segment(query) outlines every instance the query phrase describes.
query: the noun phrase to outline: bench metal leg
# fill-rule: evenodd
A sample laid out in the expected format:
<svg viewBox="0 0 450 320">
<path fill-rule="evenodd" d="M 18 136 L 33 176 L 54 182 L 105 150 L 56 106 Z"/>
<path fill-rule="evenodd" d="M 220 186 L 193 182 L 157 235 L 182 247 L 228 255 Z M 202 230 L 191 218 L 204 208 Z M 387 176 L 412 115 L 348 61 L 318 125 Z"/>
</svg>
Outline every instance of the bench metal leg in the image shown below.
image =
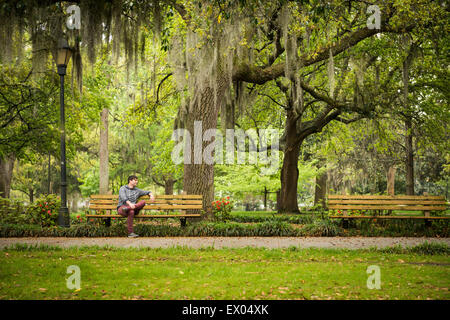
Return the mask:
<svg viewBox="0 0 450 320">
<path fill-rule="evenodd" d="M 349 225 L 349 220 L 347 219 L 343 219 L 343 227 L 344 229 L 348 229 Z"/>
<path fill-rule="evenodd" d="M 431 220 L 427 219 L 423 220 L 425 221 L 425 226 L 428 227 L 426 228 L 431 227 Z M 425 217 L 429 217 L 430 215 L 430 211 L 425 211 L 424 213 Z"/>
<path fill-rule="evenodd" d="M 111 218 L 106 218 L 105 221 L 105 225 L 106 227 L 110 227 L 111 225 Z"/>
<path fill-rule="evenodd" d="M 180 218 L 181 226 L 181 227 L 185 227 L 186 225 L 186 218 L 184 217 L 182 218 Z"/>
</svg>

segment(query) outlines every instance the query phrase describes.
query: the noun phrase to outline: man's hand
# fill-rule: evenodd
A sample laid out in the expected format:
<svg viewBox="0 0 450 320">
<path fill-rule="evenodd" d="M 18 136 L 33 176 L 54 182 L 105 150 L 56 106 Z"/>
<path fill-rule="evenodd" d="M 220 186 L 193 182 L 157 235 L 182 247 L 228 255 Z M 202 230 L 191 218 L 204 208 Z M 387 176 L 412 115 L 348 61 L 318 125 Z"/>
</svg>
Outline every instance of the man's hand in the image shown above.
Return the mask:
<svg viewBox="0 0 450 320">
<path fill-rule="evenodd" d="M 153 194 L 149 194 L 150 201 L 153 202 L 154 202 L 155 198 Z"/>
<path fill-rule="evenodd" d="M 135 209 L 135 204 L 131 203 L 130 205 L 131 209 Z"/>
</svg>

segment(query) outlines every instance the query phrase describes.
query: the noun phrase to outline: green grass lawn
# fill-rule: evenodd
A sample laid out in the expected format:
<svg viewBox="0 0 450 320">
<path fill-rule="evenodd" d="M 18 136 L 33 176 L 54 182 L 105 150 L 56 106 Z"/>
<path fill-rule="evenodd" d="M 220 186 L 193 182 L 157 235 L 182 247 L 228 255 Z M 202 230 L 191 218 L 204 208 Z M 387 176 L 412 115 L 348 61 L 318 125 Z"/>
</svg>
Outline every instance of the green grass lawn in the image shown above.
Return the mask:
<svg viewBox="0 0 450 320">
<path fill-rule="evenodd" d="M 167 249 L 121 249 L 90 247 L 63 249 L 45 247 L 33 248 L 24 246 L 0 250 L 0 299 L 433 299 L 450 299 L 450 259 L 448 254 L 427 255 L 396 250 L 391 252 L 376 250 L 335 250 L 290 248 L 286 249 L 259 249 L 254 248 L 236 249 L 190 249 L 178 247 Z M 66 285 L 67 268 L 73 264 L 80 268 L 81 290 L 68 289 Z M 380 268 L 381 289 L 367 289 L 367 268 L 373 264 Z"/>
</svg>

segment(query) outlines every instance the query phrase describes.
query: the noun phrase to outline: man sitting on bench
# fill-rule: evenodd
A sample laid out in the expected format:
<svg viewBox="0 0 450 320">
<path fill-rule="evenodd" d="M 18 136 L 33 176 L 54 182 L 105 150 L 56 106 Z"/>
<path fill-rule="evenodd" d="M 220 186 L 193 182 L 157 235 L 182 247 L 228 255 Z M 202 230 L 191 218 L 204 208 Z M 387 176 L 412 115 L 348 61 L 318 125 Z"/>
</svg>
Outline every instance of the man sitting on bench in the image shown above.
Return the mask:
<svg viewBox="0 0 450 320">
<path fill-rule="evenodd" d="M 145 191 L 138 188 L 136 186 L 138 183 L 138 179 L 136 175 L 132 175 L 128 177 L 128 184 L 123 186 L 119 190 L 119 202 L 117 208 L 118 213 L 123 216 L 127 217 L 127 221 L 128 237 L 134 238 L 139 236 L 133 232 L 133 219 L 146 204 L 144 200 L 142 200 L 137 203 L 136 202 L 138 198 L 144 195 L 149 195 L 150 200 L 154 202 L 154 197 L 151 191 Z"/>
</svg>

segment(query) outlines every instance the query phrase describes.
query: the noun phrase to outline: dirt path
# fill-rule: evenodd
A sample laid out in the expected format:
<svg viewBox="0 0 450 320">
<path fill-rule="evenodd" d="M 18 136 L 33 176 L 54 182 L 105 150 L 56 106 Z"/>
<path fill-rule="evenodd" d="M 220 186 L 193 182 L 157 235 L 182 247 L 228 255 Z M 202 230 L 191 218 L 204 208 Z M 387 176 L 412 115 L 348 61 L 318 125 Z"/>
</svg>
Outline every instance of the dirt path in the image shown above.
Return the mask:
<svg viewBox="0 0 450 320">
<path fill-rule="evenodd" d="M 51 237 L 33 238 L 0 238 L 0 248 L 8 247 L 17 243 L 36 245 L 37 244 L 66 247 L 79 246 L 95 246 L 136 247 L 164 248 L 178 246 L 186 246 L 192 248 L 209 247 L 220 248 L 229 247 L 233 248 L 252 247 L 281 248 L 286 248 L 292 246 L 303 248 L 315 247 L 318 248 L 338 248 L 357 249 L 375 247 L 382 248 L 400 245 L 403 247 L 412 247 L 426 242 L 433 243 L 444 243 L 450 246 L 450 238 L 426 238 L 386 237 L 171 237 L 146 237 L 130 239 L 126 238 L 73 238 Z"/>
</svg>

